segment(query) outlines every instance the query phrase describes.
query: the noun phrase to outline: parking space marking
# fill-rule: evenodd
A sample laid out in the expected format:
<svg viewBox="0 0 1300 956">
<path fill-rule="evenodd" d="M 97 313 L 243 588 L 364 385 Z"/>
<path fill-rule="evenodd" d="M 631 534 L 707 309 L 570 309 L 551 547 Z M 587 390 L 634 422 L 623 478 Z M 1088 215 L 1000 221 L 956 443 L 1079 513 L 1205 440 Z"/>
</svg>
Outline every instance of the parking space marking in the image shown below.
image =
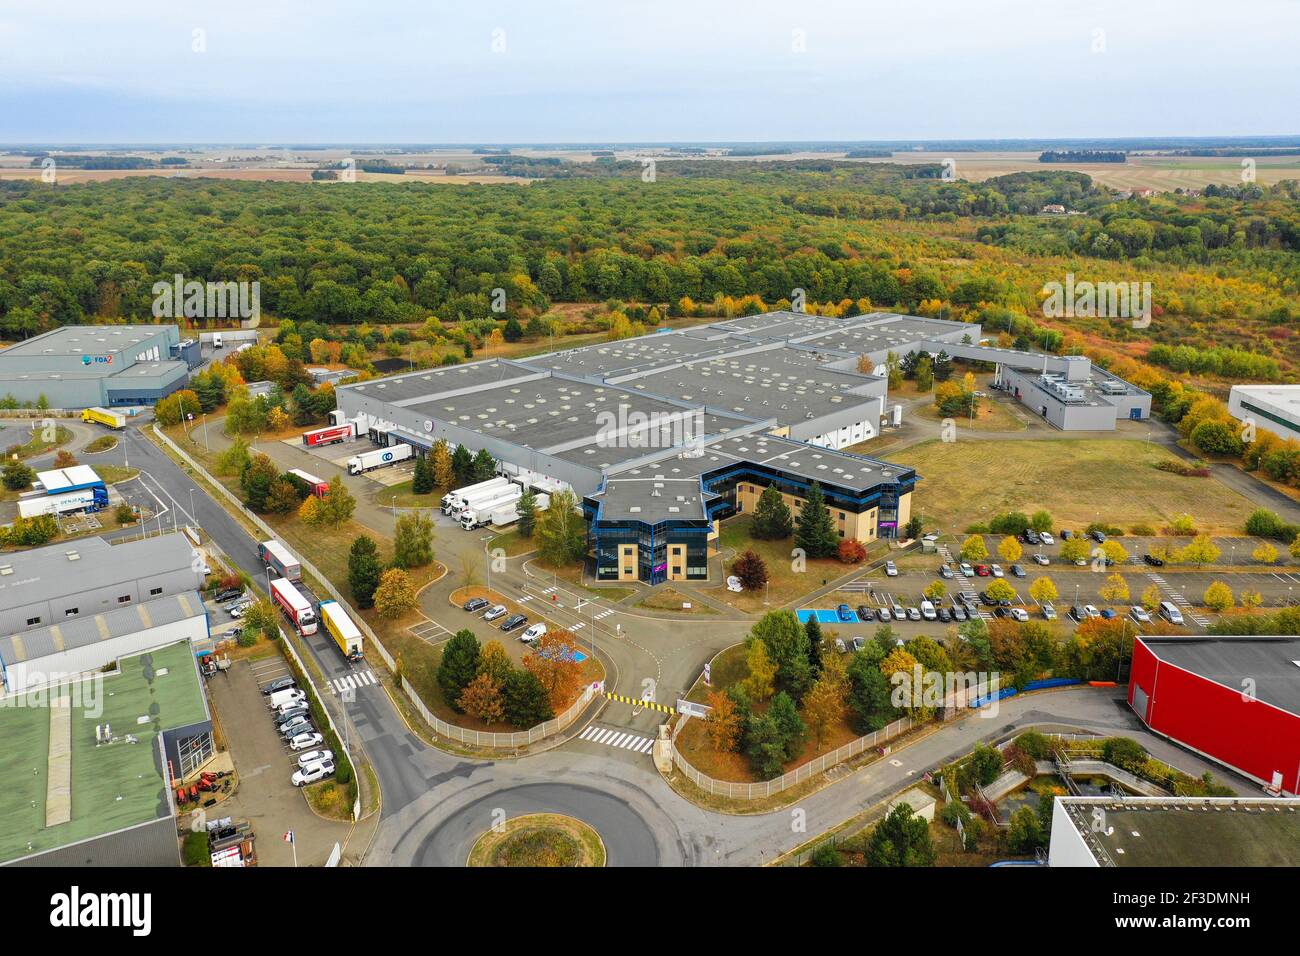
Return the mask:
<svg viewBox="0 0 1300 956">
<path fill-rule="evenodd" d="M 437 643 L 440 638 L 450 636 L 451 632 L 444 626 L 430 619 L 426 618 L 408 629 L 412 635 L 428 643 Z"/>
<path fill-rule="evenodd" d="M 630 750 L 637 753 L 648 753 L 653 749 L 654 739 L 645 737 L 617 729 L 611 729 L 593 724 L 589 726 L 579 735 L 579 739 L 617 748 Z"/>
</svg>

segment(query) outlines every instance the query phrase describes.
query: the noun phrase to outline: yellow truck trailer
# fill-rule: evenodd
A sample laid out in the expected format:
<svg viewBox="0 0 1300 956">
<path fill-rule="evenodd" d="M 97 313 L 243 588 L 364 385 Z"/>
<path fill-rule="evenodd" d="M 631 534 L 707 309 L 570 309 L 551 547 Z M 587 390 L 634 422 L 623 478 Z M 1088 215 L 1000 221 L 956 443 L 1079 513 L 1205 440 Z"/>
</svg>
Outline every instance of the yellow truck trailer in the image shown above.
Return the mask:
<svg viewBox="0 0 1300 956">
<path fill-rule="evenodd" d="M 83 410 L 81 418 L 83 422 L 93 422 L 102 424 L 110 428 L 117 429 L 125 428 L 128 418 L 123 414 L 98 407 L 91 407 Z"/>
<path fill-rule="evenodd" d="M 349 617 L 337 601 L 325 601 L 320 603 L 320 616 L 326 629 L 347 660 L 358 661 L 362 659 L 362 635 L 355 623 Z"/>
</svg>

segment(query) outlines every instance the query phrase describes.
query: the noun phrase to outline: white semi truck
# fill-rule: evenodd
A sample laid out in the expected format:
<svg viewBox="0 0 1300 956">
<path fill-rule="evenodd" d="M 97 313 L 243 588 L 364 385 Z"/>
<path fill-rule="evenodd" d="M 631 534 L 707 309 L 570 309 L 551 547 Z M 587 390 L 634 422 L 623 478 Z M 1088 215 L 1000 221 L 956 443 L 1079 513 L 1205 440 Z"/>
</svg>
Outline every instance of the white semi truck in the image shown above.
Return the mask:
<svg viewBox="0 0 1300 956">
<path fill-rule="evenodd" d="M 523 495 L 523 488 L 513 484 L 509 489 L 493 497 L 472 503 L 461 510 L 457 517 L 464 529 L 469 530 L 489 523 L 493 513 L 516 505 Z"/>
<path fill-rule="evenodd" d="M 442 509 L 446 515 L 450 515 L 458 512 L 466 506 L 469 497 L 485 492 L 490 492 L 496 490 L 503 490 L 510 485 L 510 480 L 503 476 L 497 476 L 491 479 L 451 491 L 442 498 Z"/>
<path fill-rule="evenodd" d="M 361 454 L 348 459 L 347 466 L 349 474 L 356 475 L 379 468 L 393 465 L 411 458 L 414 450 L 410 444 L 402 443 L 393 446 L 385 447 Z"/>
</svg>

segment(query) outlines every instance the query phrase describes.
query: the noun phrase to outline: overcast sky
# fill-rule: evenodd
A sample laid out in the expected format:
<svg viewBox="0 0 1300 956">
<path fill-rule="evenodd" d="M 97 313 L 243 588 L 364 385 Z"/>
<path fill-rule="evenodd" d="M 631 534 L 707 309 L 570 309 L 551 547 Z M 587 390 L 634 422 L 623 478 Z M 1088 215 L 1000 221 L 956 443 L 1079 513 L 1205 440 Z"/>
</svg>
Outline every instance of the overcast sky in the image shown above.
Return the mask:
<svg viewBox="0 0 1300 956">
<path fill-rule="evenodd" d="M 370 0 L 366 3 L 335 0 L 169 0 L 0 0 L 0 142 L 562 142 L 1230 135 L 1298 133 L 1300 6 L 1295 0 L 1090 0 L 512 0 Z"/>
</svg>

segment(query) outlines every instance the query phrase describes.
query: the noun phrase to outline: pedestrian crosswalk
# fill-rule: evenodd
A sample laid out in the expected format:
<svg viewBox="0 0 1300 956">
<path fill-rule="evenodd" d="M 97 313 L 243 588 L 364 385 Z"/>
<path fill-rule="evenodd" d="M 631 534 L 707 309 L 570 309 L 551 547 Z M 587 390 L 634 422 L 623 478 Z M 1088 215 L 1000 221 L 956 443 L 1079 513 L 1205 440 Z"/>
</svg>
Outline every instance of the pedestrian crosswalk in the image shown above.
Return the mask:
<svg viewBox="0 0 1300 956">
<path fill-rule="evenodd" d="M 601 620 L 615 613 L 615 609 L 612 608 L 608 608 L 594 615 L 594 620 Z"/>
<path fill-rule="evenodd" d="M 630 750 L 637 753 L 648 753 L 653 749 L 654 739 L 623 731 L 592 725 L 586 728 L 579 736 L 580 739 L 617 748 Z"/>
<path fill-rule="evenodd" d="M 1196 612 L 1191 603 L 1180 591 L 1172 586 L 1162 575 L 1149 571 L 1146 576 L 1155 583 L 1183 613 L 1199 626 L 1206 627 L 1212 622 L 1208 619 Z"/>
<path fill-rule="evenodd" d="M 344 677 L 331 679 L 330 683 L 337 692 L 342 693 L 349 690 L 355 690 L 362 687 L 379 685 L 379 682 L 371 670 L 367 669 Z"/>
</svg>

